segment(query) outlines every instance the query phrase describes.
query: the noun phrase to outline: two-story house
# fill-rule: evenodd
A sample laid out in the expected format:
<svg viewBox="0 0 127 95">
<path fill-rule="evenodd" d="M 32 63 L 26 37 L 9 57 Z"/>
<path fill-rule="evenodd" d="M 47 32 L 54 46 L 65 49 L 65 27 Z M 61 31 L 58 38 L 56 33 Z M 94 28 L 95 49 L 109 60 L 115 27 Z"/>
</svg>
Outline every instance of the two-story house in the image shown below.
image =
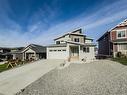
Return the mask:
<svg viewBox="0 0 127 95">
<path fill-rule="evenodd" d="M 119 24 L 114 28 L 111 30 L 110 35 L 111 41 L 113 44 L 113 54 L 115 58 L 117 53 L 117 52 L 121 52 L 122 54 L 127 55 L 127 20 L 124 20 L 123 22 Z"/>
<path fill-rule="evenodd" d="M 89 38 L 87 38 L 84 34 L 83 36 L 82 29 L 77 29 L 79 30 L 76 30 L 72 32 L 65 34 L 64 35 L 59 37 L 55 39 L 54 38 L 55 44 L 51 45 L 47 47 L 47 59 L 63 59 L 69 61 L 79 61 L 94 60 L 95 58 L 95 46 L 97 45 L 93 44 L 93 39 Z"/>
<path fill-rule="evenodd" d="M 114 55 L 112 56 L 116 57 L 117 53 L 120 52 L 125 55 L 127 55 L 127 20 L 124 20 L 124 21 L 114 27 L 107 32 L 98 39 L 99 49 L 98 53 L 100 54 L 107 55 Z"/>
</svg>

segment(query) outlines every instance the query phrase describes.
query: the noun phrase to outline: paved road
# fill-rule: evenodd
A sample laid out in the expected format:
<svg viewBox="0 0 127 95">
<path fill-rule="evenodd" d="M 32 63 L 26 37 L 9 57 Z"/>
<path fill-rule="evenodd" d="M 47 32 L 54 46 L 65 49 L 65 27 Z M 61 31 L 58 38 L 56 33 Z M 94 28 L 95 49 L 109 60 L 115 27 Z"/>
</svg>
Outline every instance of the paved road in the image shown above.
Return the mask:
<svg viewBox="0 0 127 95">
<path fill-rule="evenodd" d="M 17 92 L 18 92 L 22 89 L 30 84 L 45 74 L 58 66 L 64 61 L 62 60 L 39 60 L 41 61 L 34 62 L 20 67 L 13 69 L 0 73 L 0 93 L 1 93 L 0 95 L 13 95 Z"/>
</svg>

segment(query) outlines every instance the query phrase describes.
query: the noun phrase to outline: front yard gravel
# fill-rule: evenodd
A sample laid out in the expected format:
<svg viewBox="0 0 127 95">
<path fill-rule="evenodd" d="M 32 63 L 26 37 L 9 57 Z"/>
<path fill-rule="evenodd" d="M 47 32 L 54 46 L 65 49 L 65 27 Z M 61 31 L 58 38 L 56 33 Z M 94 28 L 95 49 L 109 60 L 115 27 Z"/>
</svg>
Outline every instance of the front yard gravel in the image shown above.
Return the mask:
<svg viewBox="0 0 127 95">
<path fill-rule="evenodd" d="M 72 64 L 68 67 L 63 69 L 55 69 L 43 76 L 39 79 L 33 83 L 29 85 L 29 86 L 22 90 L 22 92 L 15 94 L 18 95 L 127 95 L 127 67 L 118 63 L 112 61 L 106 60 L 102 60 L 94 62 L 83 64 Z"/>
</svg>

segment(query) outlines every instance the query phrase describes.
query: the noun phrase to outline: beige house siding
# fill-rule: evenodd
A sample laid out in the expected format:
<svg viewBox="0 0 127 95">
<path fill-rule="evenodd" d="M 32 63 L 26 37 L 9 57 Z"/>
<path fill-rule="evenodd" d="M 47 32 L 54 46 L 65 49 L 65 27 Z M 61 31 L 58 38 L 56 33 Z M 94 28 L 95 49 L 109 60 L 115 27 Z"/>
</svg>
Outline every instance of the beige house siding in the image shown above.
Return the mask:
<svg viewBox="0 0 127 95">
<path fill-rule="evenodd" d="M 85 43 L 85 41 L 83 40 L 85 40 L 84 36 L 72 35 L 68 36 L 70 35 L 66 35 L 66 36 L 60 38 L 56 40 L 55 39 L 55 43 L 58 41 L 60 41 L 60 43 L 65 43 L 65 41 L 75 41 L 75 38 L 79 38 L 79 42 L 81 43 Z"/>
<path fill-rule="evenodd" d="M 60 38 L 56 40 L 55 39 L 55 43 L 58 41 L 60 41 L 60 43 L 65 43 L 65 41 L 71 41 L 71 38 L 70 40 L 69 35 L 67 35 L 65 36 Z"/>
<path fill-rule="evenodd" d="M 22 53 L 20 54 L 11 54 L 13 55 L 13 59 L 17 59 L 22 60 L 23 58 L 23 54 Z"/>
<path fill-rule="evenodd" d="M 85 43 L 84 38 L 84 36 L 82 36 L 70 35 L 71 41 L 75 41 L 75 38 L 79 38 L 79 42 L 81 43 Z"/>
<path fill-rule="evenodd" d="M 95 58 L 95 49 L 94 51 L 95 47 L 89 47 L 89 52 L 88 53 L 84 52 L 83 51 L 83 47 L 84 46 L 80 47 L 80 54 L 79 52 L 80 56 L 79 60 L 80 58 L 80 60 L 84 59 L 88 61 L 96 59 Z"/>
<path fill-rule="evenodd" d="M 85 40 L 85 43 L 92 43 L 92 40 Z"/>
</svg>

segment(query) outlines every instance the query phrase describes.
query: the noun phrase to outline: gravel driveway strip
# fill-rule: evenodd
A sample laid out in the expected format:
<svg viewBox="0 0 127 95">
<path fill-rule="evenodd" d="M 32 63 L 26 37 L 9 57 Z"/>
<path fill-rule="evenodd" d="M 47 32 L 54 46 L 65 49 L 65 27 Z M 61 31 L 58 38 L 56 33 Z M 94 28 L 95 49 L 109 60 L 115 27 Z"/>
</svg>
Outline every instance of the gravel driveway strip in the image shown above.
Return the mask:
<svg viewBox="0 0 127 95">
<path fill-rule="evenodd" d="M 94 62 L 83 64 L 72 64 L 68 67 L 60 70 L 59 69 L 55 69 L 51 71 L 36 81 L 25 88 L 22 92 L 17 94 L 18 95 L 127 95 L 127 67 L 118 63 L 112 61 L 106 60 L 102 60 Z"/>
</svg>

